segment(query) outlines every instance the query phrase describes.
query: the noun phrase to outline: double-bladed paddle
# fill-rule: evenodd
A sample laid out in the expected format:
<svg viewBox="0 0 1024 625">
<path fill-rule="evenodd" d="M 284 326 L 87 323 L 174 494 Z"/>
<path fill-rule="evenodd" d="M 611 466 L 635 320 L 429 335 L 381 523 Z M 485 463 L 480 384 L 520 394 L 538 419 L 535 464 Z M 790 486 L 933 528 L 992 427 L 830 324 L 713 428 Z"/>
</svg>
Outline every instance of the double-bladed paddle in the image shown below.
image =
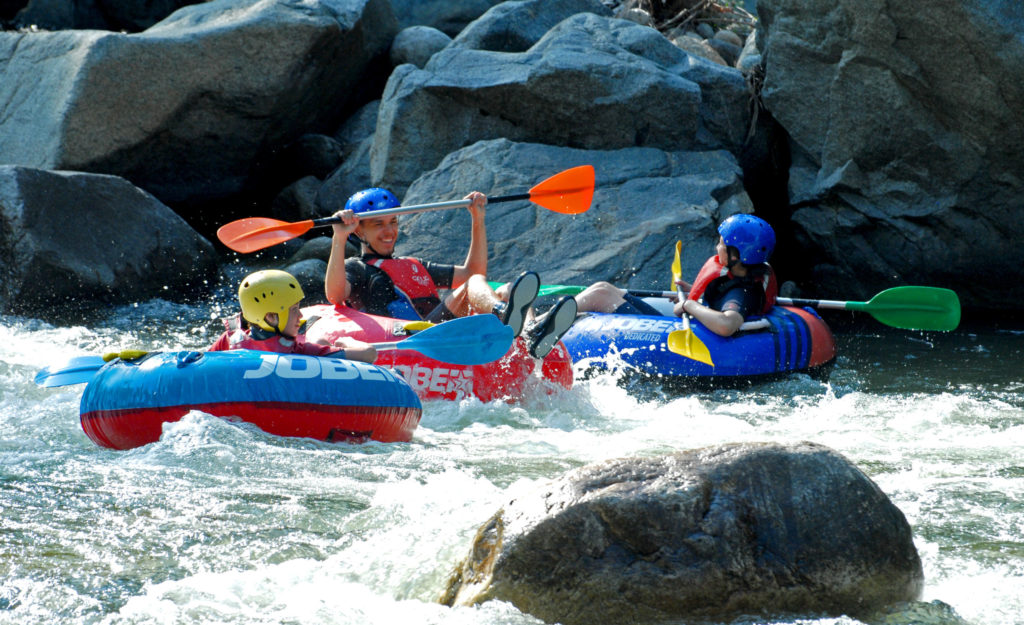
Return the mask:
<svg viewBox="0 0 1024 625">
<path fill-rule="evenodd" d="M 488 363 L 503 357 L 509 350 L 513 341 L 513 331 L 491 313 L 458 318 L 426 328 L 400 341 L 375 343 L 370 344 L 379 351 L 402 349 L 414 351 L 438 361 L 460 365 L 475 365 Z M 107 362 L 120 355 L 115 353 L 104 356 L 92 355 L 76 356 L 44 368 L 36 374 L 35 384 L 45 387 L 57 387 L 91 382 L 97 371 Z M 132 350 L 127 358 L 139 358 L 148 352 Z"/>
<path fill-rule="evenodd" d="M 592 201 L 595 181 L 594 168 L 588 164 L 565 170 L 546 179 L 530 189 L 528 193 L 500 196 L 488 198 L 488 203 L 494 203 L 527 200 L 552 211 L 564 214 L 579 214 L 589 210 Z M 229 248 L 240 253 L 251 253 L 287 241 L 302 235 L 311 229 L 341 223 L 341 218 L 335 216 L 296 222 L 286 222 L 268 218 L 254 217 L 237 220 L 224 225 L 217 232 L 218 239 Z M 356 214 L 359 219 L 364 219 L 468 206 L 471 201 L 464 199 L 397 207 Z"/>
<path fill-rule="evenodd" d="M 792 298 L 778 297 L 775 303 L 782 305 L 866 312 L 883 324 L 902 329 L 929 331 L 950 331 L 958 327 L 961 313 L 960 303 L 957 294 L 949 289 L 925 286 L 899 286 L 884 290 L 867 302 Z M 538 296 L 553 295 L 577 295 L 588 287 L 577 285 L 541 285 Z M 628 293 L 637 297 L 669 298 L 678 297 L 674 291 L 627 289 Z M 503 283 L 491 282 L 492 288 L 499 288 Z"/>
<path fill-rule="evenodd" d="M 504 324 L 494 314 L 480 314 L 453 319 L 420 331 L 400 341 L 376 343 L 371 344 L 379 351 L 396 349 L 415 351 L 432 359 L 447 363 L 461 365 L 477 365 L 494 361 L 504 356 L 509 350 L 514 339 L 512 328 Z"/>
</svg>

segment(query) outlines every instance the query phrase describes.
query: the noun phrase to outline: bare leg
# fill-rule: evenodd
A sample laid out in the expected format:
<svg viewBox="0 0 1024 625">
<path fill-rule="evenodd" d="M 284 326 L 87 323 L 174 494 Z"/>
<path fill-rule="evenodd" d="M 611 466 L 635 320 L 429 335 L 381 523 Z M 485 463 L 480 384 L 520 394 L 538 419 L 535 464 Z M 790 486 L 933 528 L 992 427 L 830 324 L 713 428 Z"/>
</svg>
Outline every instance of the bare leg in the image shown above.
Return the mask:
<svg viewBox="0 0 1024 625">
<path fill-rule="evenodd" d="M 494 311 L 495 306 L 503 301 L 490 286 L 485 276 L 478 274 L 473 274 L 461 288 L 465 289 L 466 299 L 468 305 L 468 309 L 476 313 L 490 313 Z"/>
<path fill-rule="evenodd" d="M 612 313 L 625 302 L 624 295 L 628 292 L 607 282 L 601 281 L 592 284 L 586 289 L 575 296 L 579 312 L 591 312 Z"/>
</svg>

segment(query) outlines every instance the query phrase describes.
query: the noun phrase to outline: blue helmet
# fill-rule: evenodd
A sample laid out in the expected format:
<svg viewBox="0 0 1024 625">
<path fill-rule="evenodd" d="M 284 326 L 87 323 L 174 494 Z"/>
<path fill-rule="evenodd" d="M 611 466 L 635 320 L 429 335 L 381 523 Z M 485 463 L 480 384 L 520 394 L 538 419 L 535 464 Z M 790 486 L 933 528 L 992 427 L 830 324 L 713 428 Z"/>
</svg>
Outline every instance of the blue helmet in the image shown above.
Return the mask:
<svg viewBox="0 0 1024 625">
<path fill-rule="evenodd" d="M 776 237 L 773 229 L 767 222 L 756 216 L 744 214 L 736 214 L 723 221 L 719 226 L 718 231 L 726 245 L 737 248 L 739 252 L 741 262 L 745 264 L 757 264 L 766 262 L 772 253 L 776 242 Z"/>
<path fill-rule="evenodd" d="M 396 197 L 388 190 L 381 188 L 369 188 L 357 192 L 350 197 L 346 202 L 345 209 L 350 209 L 357 214 L 369 211 L 386 209 L 399 206 L 400 204 Z"/>
</svg>

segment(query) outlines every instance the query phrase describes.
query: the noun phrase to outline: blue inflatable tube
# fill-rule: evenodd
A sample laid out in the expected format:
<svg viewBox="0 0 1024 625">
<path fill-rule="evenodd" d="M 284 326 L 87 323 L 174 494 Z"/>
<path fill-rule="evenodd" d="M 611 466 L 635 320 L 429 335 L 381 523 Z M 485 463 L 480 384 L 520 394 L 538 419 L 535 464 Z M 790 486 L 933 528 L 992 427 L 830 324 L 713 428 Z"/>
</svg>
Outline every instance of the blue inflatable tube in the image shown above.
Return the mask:
<svg viewBox="0 0 1024 625">
<path fill-rule="evenodd" d="M 668 382 L 732 383 L 825 367 L 833 362 L 836 354 L 834 338 L 824 321 L 811 309 L 776 306 L 767 315 L 758 318 L 763 329 L 740 332 L 728 338 L 719 336 L 695 321 L 690 322 L 693 333 L 709 350 L 713 365 L 687 358 L 668 349 L 667 340 L 671 332 L 684 329 L 682 321 L 677 317 L 593 313 L 576 321 L 562 339 L 577 369 L 625 371 L 658 378 Z"/>
<path fill-rule="evenodd" d="M 83 430 L 96 444 L 117 449 L 132 448 L 158 440 L 164 423 L 178 420 L 190 410 L 247 421 L 274 435 L 350 441 L 377 440 L 387 442 L 410 440 L 421 416 L 421 402 L 405 380 L 388 369 L 365 363 L 333 358 L 243 350 L 216 352 L 189 351 L 152 353 L 136 361 L 115 360 L 101 368 L 83 393 L 80 412 Z"/>
</svg>

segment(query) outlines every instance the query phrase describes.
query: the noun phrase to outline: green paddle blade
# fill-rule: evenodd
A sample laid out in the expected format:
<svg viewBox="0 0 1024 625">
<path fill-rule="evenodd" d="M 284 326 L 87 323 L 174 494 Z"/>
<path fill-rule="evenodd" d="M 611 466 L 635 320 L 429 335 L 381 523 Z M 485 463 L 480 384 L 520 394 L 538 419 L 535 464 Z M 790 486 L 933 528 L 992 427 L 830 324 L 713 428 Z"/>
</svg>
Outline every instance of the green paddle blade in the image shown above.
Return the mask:
<svg viewBox="0 0 1024 625">
<path fill-rule="evenodd" d="M 893 327 L 918 330 L 949 331 L 954 330 L 959 324 L 961 316 L 960 304 L 957 294 L 952 290 L 934 287 L 916 286 L 904 286 L 887 289 L 876 295 L 868 302 L 847 302 L 846 309 L 868 312 L 880 322 Z"/>
<path fill-rule="evenodd" d="M 537 297 L 542 297 L 551 295 L 555 296 L 570 295 L 577 295 L 587 288 L 585 286 L 571 285 L 555 285 L 541 285 Z M 489 283 L 492 289 L 497 289 L 507 283 L 491 281 Z"/>
</svg>

